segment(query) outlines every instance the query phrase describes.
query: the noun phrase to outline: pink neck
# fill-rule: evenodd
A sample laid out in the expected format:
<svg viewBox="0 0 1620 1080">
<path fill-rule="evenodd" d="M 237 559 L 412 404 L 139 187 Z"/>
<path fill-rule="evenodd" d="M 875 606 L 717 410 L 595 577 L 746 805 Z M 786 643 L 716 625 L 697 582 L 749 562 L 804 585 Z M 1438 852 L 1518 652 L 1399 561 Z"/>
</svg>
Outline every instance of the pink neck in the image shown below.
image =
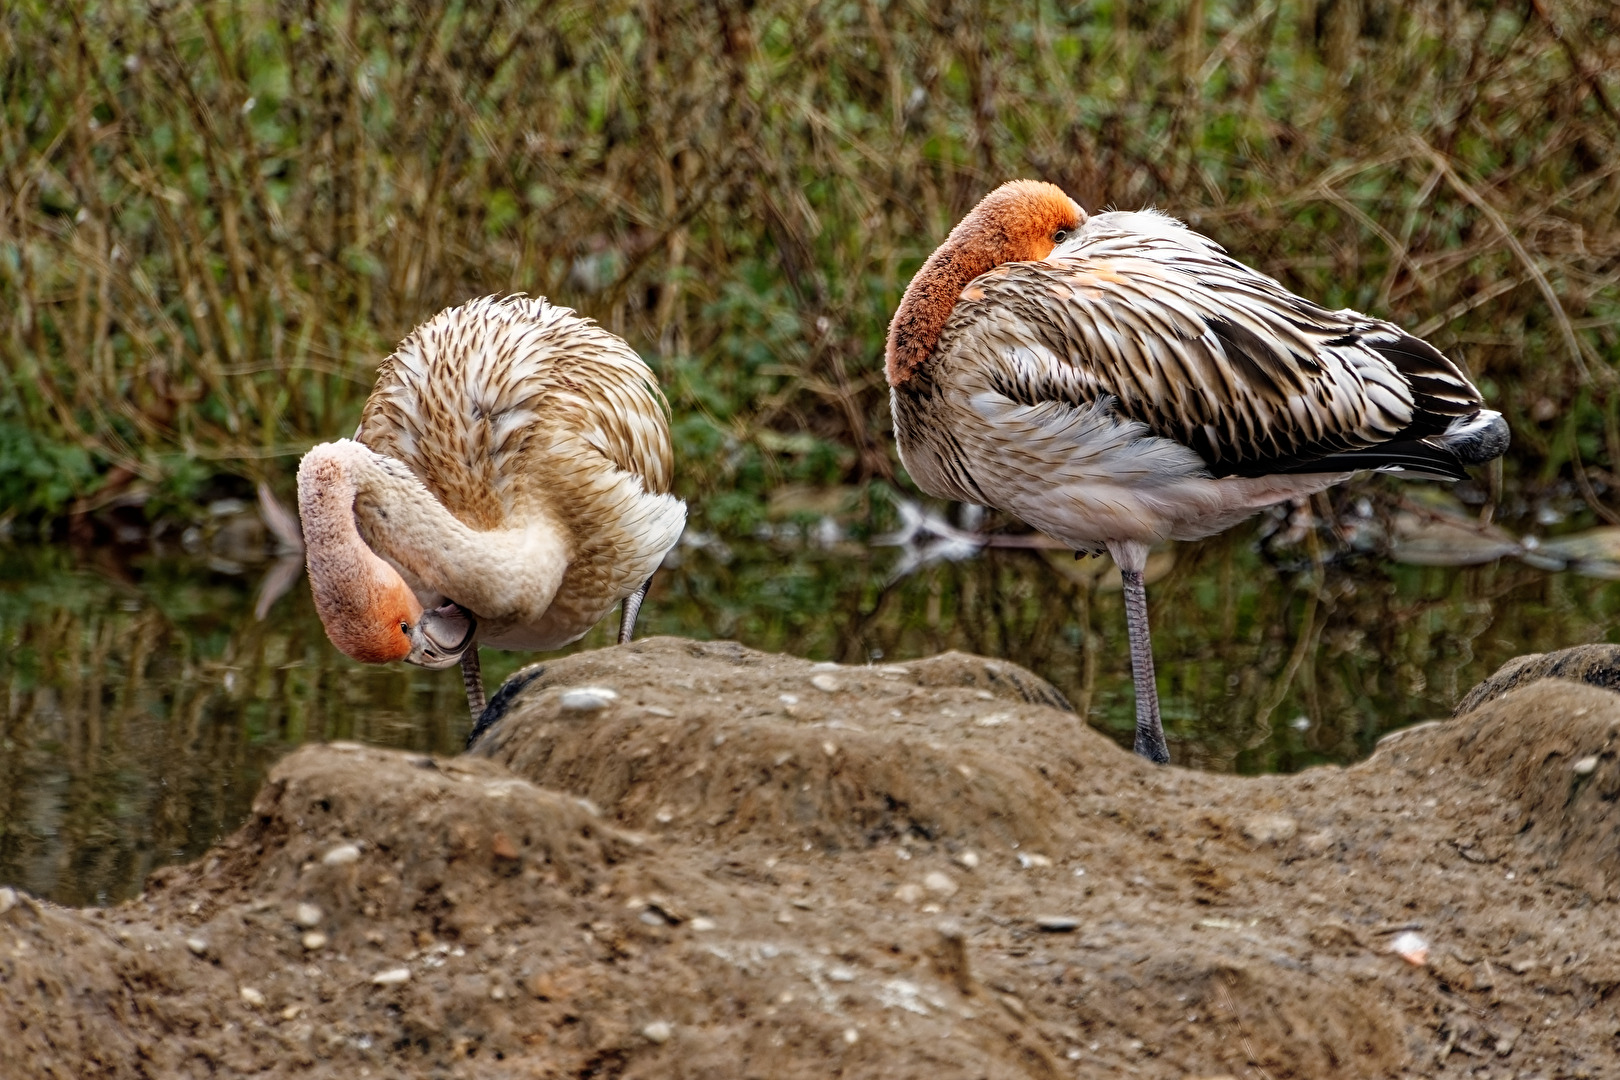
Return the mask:
<svg viewBox="0 0 1620 1080">
<path fill-rule="evenodd" d="M 887 340 L 885 374 L 890 387 L 902 387 L 923 368 L 931 357 L 947 322 L 964 288 L 975 278 L 993 268 L 995 262 L 976 245 L 968 243 L 954 235 L 931 255 L 910 283 L 891 323 Z"/>
<path fill-rule="evenodd" d="M 353 515 L 357 488 L 342 446 L 330 444 L 313 449 L 300 464 L 298 481 L 299 505 L 312 592 L 320 618 L 334 644 L 349 656 L 367 663 L 399 658 L 386 653 L 397 649 L 396 607 L 416 615 L 421 609 L 398 572 L 369 548 L 361 537 Z"/>
</svg>

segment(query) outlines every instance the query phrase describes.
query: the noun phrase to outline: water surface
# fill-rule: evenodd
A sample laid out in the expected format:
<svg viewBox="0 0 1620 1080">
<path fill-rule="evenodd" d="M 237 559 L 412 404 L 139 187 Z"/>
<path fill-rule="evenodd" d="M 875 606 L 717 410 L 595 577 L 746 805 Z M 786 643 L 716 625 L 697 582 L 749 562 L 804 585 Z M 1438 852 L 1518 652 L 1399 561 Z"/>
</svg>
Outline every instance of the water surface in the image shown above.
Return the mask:
<svg viewBox="0 0 1620 1080">
<path fill-rule="evenodd" d="M 302 580 L 258 619 L 254 609 L 266 567 L 184 554 L 129 557 L 58 547 L 0 546 L 0 880 L 67 904 L 107 903 L 136 894 L 153 867 L 194 857 L 242 823 L 270 765 L 305 740 L 348 739 L 442 754 L 459 750 L 469 725 L 458 672 L 359 666 L 327 643 Z M 1620 585 L 1503 560 L 1469 568 L 1401 566 L 1365 556 L 1333 562 L 1265 556 L 1253 525 L 1201 544 L 1178 546 L 1151 565 L 1149 592 L 1164 716 L 1175 761 L 1199 768 L 1253 773 L 1357 760 L 1392 728 L 1448 714 L 1462 693 L 1512 655 L 1610 639 Z M 932 564 L 888 586 L 902 552 L 850 543 L 814 530 L 786 529 L 773 538 L 687 544 L 659 578 L 642 618 L 640 633 L 735 639 L 753 647 L 848 663 L 901 660 L 955 648 L 1018 661 L 1056 684 L 1089 722 L 1128 746 L 1134 717 L 1122 608 L 1101 567 L 1058 553 L 993 549 L 967 561 Z M 531 656 L 484 651 L 483 664 L 490 688 Z M 614 630 L 609 619 L 575 648 L 606 647 Z"/>
</svg>

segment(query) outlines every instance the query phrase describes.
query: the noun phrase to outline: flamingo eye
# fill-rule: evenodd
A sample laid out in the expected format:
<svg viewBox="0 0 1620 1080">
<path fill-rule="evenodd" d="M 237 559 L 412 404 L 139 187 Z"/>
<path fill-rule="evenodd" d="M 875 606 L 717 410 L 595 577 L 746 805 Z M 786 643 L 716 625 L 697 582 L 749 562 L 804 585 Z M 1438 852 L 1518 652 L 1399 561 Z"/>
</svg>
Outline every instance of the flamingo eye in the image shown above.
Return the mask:
<svg viewBox="0 0 1620 1080">
<path fill-rule="evenodd" d="M 1058 229 L 1053 235 L 1052 239 L 1055 244 L 1061 244 L 1069 237 L 1069 230 L 1065 229 Z"/>
</svg>

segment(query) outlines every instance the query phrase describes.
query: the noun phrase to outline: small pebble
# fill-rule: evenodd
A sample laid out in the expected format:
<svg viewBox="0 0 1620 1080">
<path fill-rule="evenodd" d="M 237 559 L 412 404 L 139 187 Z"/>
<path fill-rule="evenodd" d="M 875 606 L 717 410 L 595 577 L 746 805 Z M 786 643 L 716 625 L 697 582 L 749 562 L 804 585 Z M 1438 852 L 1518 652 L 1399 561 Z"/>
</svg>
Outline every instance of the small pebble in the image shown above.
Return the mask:
<svg viewBox="0 0 1620 1080">
<path fill-rule="evenodd" d="M 616 692 L 608 688 L 587 686 L 568 689 L 560 695 L 559 704 L 562 709 L 581 712 L 593 712 L 603 709 L 616 700 L 618 696 Z"/>
<path fill-rule="evenodd" d="M 798 704 L 800 699 L 794 694 L 784 693 L 778 696 L 780 701 L 784 706 L 793 706 Z"/>
<path fill-rule="evenodd" d="M 185 943 L 190 951 L 199 956 L 203 956 L 207 951 L 208 945 L 206 940 L 200 937 L 194 936 L 187 939 Z"/>
<path fill-rule="evenodd" d="M 18 898 L 16 891 L 10 887 L 0 887 L 0 915 L 7 913 L 17 904 Z"/>
<path fill-rule="evenodd" d="M 313 928 L 321 922 L 324 912 L 317 906 L 310 903 L 300 903 L 296 908 L 294 921 L 300 926 L 307 928 Z"/>
<path fill-rule="evenodd" d="M 1080 919 L 1070 916 L 1043 916 L 1036 919 L 1036 926 L 1040 931 L 1052 933 L 1066 933 L 1075 931 L 1080 925 Z"/>
<path fill-rule="evenodd" d="M 336 866 L 354 863 L 360 858 L 361 853 L 359 847 L 354 844 L 342 844 L 331 849 L 322 856 L 322 863 L 329 866 Z"/>
<path fill-rule="evenodd" d="M 411 976 L 410 970 L 404 967 L 400 967 L 380 972 L 372 977 L 372 983 L 379 986 L 394 986 L 402 984 L 410 980 Z"/>
<path fill-rule="evenodd" d="M 956 855 L 954 861 L 966 869 L 974 869 L 980 864 L 980 857 L 975 851 L 967 850 Z"/>
<path fill-rule="evenodd" d="M 855 1044 L 859 1038 L 859 1034 L 856 1028 L 851 1027 L 844 1030 L 843 1037 L 845 1043 L 851 1045 Z"/>
<path fill-rule="evenodd" d="M 323 949 L 327 944 L 328 940 L 326 935 L 318 931 L 311 931 L 302 935 L 301 941 L 304 949 L 312 951 Z"/>
<path fill-rule="evenodd" d="M 856 974 L 852 969 L 842 966 L 835 966 L 827 969 L 826 976 L 831 982 L 848 983 L 855 981 Z"/>
<path fill-rule="evenodd" d="M 1017 857 L 1020 864 L 1024 869 L 1037 868 L 1046 868 L 1051 866 L 1052 862 L 1049 857 L 1039 854 L 1020 853 Z"/>
<path fill-rule="evenodd" d="M 1413 931 L 1405 931 L 1396 936 L 1390 946 L 1390 951 L 1416 967 L 1426 964 L 1430 946 L 1426 939 Z"/>
<path fill-rule="evenodd" d="M 1595 771 L 1598 765 L 1599 761 L 1597 756 L 1586 756 L 1576 761 L 1572 767 L 1574 773 L 1579 776 L 1584 776 L 1589 775 Z"/>
<path fill-rule="evenodd" d="M 242 1001 L 251 1007 L 259 1007 L 265 1005 L 265 998 L 261 991 L 251 986 L 243 986 L 238 989 Z"/>
<path fill-rule="evenodd" d="M 706 932 L 715 930 L 717 925 L 714 920 L 707 917 L 699 916 L 692 919 L 690 923 L 691 929 L 698 932 Z"/>
<path fill-rule="evenodd" d="M 832 675 L 823 673 L 811 677 L 810 681 L 812 686 L 821 691 L 829 693 L 837 692 L 841 687 L 839 680 Z"/>
<path fill-rule="evenodd" d="M 1257 814 L 1247 819 L 1242 826 L 1243 835 L 1258 845 L 1285 841 L 1294 837 L 1298 829 L 1298 823 L 1294 818 L 1279 814 Z"/>
<path fill-rule="evenodd" d="M 642 1028 L 641 1034 L 650 1041 L 656 1044 L 662 1044 L 669 1040 L 673 1032 L 672 1025 L 664 1021 L 655 1021 Z"/>
<path fill-rule="evenodd" d="M 942 872 L 934 871 L 926 875 L 923 882 L 924 887 L 930 891 L 944 897 L 950 897 L 958 891 L 958 885 L 950 876 Z"/>
<path fill-rule="evenodd" d="M 906 883 L 899 886 L 893 894 L 895 899 L 907 904 L 914 904 L 922 898 L 923 892 L 922 888 L 914 883 Z"/>
<path fill-rule="evenodd" d="M 286 1021 L 291 1021 L 296 1019 L 302 1010 L 302 1006 L 298 1004 L 290 1004 L 283 1009 L 280 1013 L 280 1017 Z"/>
<path fill-rule="evenodd" d="M 670 709 L 658 706 L 645 706 L 644 709 L 649 714 L 663 718 L 673 718 L 676 714 Z"/>
</svg>

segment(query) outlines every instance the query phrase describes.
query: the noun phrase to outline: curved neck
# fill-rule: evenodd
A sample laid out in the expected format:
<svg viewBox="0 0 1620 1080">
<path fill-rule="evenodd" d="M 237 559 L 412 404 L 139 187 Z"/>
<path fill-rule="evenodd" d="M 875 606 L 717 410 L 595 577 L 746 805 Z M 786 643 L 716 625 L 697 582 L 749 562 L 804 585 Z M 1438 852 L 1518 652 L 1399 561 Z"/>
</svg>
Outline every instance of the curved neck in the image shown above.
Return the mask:
<svg viewBox="0 0 1620 1080">
<path fill-rule="evenodd" d="M 316 447 L 301 461 L 298 478 L 299 511 L 306 550 L 306 560 L 317 610 L 330 639 L 344 653 L 361 662 L 377 663 L 401 659 L 407 650 L 399 630 L 400 621 L 415 623 L 423 610 L 397 571 L 367 547 L 358 530 L 354 514 L 356 488 L 343 454 L 322 453 L 328 447 Z"/>
<path fill-rule="evenodd" d="M 440 599 L 454 601 L 484 620 L 517 619 L 537 622 L 551 604 L 567 568 L 569 552 L 564 531 L 537 512 L 488 530 L 473 529 L 460 520 L 403 463 L 376 453 L 358 443 L 342 439 L 330 446 L 342 448 L 355 488 L 353 516 L 368 547 L 394 566 L 430 607 Z"/>
<path fill-rule="evenodd" d="M 891 323 L 887 340 L 885 372 L 889 386 L 898 388 L 908 382 L 930 359 L 951 313 L 968 283 L 995 266 L 993 258 L 981 247 L 954 235 L 929 257 L 910 283 Z"/>
</svg>

